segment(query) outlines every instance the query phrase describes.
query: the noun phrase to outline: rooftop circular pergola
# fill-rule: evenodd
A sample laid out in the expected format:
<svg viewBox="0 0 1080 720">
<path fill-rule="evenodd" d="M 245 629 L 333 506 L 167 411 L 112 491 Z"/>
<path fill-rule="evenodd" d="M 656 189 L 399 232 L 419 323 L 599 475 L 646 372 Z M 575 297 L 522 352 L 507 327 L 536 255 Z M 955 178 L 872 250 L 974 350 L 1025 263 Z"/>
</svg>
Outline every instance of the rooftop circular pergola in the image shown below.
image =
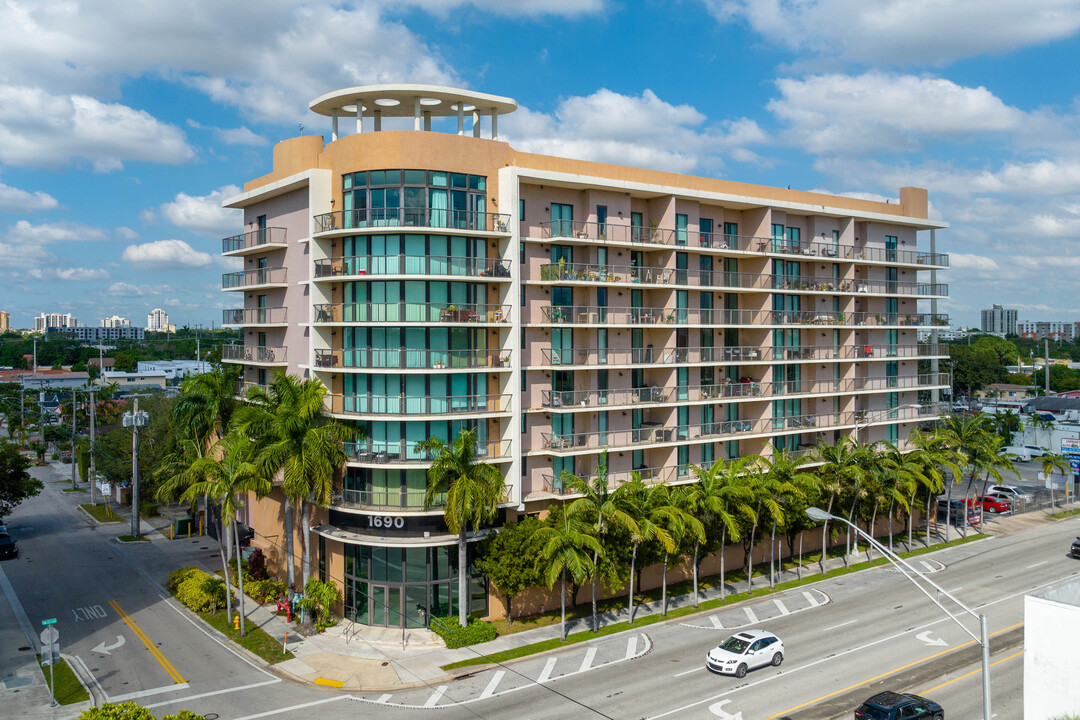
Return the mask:
<svg viewBox="0 0 1080 720">
<path fill-rule="evenodd" d="M 309 103 L 309 110 L 332 118 L 332 140 L 338 139 L 338 119 L 343 116 L 356 118 L 356 132 L 364 132 L 364 117 L 372 118 L 374 131 L 380 131 L 382 117 L 414 117 L 414 130 L 431 131 L 431 117 L 458 117 L 458 135 L 465 135 L 464 119 L 467 114 L 472 118 L 472 136 L 480 138 L 480 118 L 487 114 L 491 119 L 491 139 L 498 139 L 497 117 L 517 110 L 517 102 L 510 98 L 440 86 L 415 84 L 361 86 L 338 90 L 319 97 Z"/>
</svg>

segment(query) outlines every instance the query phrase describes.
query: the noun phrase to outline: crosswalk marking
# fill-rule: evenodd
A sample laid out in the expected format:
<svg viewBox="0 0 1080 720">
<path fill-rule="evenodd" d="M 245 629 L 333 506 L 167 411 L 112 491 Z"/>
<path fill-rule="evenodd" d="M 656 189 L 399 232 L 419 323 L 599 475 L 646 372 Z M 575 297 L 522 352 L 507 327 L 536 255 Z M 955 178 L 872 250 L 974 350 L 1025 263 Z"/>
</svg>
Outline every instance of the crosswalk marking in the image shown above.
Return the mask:
<svg viewBox="0 0 1080 720">
<path fill-rule="evenodd" d="M 383 694 L 374 702 L 381 703 L 385 703 L 393 696 L 390 694 Z"/>
<path fill-rule="evenodd" d="M 932 573 L 936 571 L 936 567 L 931 564 L 925 560 L 921 560 L 920 562 L 924 568 L 928 573 Z"/>
<path fill-rule="evenodd" d="M 484 690 L 479 697 L 480 700 L 485 699 L 493 695 L 497 686 L 505 674 L 504 670 L 499 670 L 494 673 L 492 678 Z"/>
<path fill-rule="evenodd" d="M 624 659 L 629 659 L 635 656 L 637 652 L 637 646 L 638 638 L 636 634 L 628 639 L 627 651 Z"/>
<path fill-rule="evenodd" d="M 811 607 L 815 607 L 821 604 L 809 591 L 803 591 L 803 595 Z"/>
<path fill-rule="evenodd" d="M 759 622 L 758 618 L 752 609 L 748 606 L 743 608 L 748 619 L 751 624 L 755 624 Z"/>
<path fill-rule="evenodd" d="M 708 617 L 713 625 L 716 629 L 724 629 L 721 621 L 719 615 L 713 615 Z"/>
<path fill-rule="evenodd" d="M 548 681 L 557 662 L 557 658 L 553 657 L 548 659 L 537 681 L 539 683 L 544 683 Z"/>
<path fill-rule="evenodd" d="M 588 670 L 597 652 L 597 647 L 590 647 L 587 651 L 585 657 L 584 657 L 578 672 L 584 672 Z"/>
<path fill-rule="evenodd" d="M 790 611 L 786 607 L 779 599 L 773 598 L 773 601 L 779 611 L 783 615 L 789 615 Z"/>
<path fill-rule="evenodd" d="M 439 686 L 427 700 L 424 706 L 426 708 L 434 708 L 442 698 L 449 686 L 443 686 Z"/>
</svg>

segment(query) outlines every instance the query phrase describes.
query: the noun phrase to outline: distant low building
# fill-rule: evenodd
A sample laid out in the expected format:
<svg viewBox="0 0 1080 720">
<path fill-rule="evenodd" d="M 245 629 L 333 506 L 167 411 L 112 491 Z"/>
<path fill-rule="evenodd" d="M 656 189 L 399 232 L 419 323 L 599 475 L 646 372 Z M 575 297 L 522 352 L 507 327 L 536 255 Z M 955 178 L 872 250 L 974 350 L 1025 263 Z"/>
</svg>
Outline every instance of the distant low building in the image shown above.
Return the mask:
<svg viewBox="0 0 1080 720">
<path fill-rule="evenodd" d="M 52 389 L 64 389 L 84 387 L 89 384 L 89 374 L 85 372 L 74 372 L 67 370 L 39 369 L 36 373 L 32 370 L 0 371 L 0 382 L 20 382 L 25 390 Z"/>
<path fill-rule="evenodd" d="M 212 369 L 210 364 L 206 361 L 190 360 L 182 360 L 152 361 L 138 361 L 137 366 L 138 372 L 164 372 L 168 381 L 177 381 L 191 375 L 208 372 Z"/>
<path fill-rule="evenodd" d="M 995 398 L 1003 400 L 1021 400 L 1033 397 L 1037 394 L 1037 389 L 1033 386 L 1004 383 L 996 383 L 988 386 L 982 390 L 976 391 L 975 395 L 980 398 L 989 399 Z"/>
<path fill-rule="evenodd" d="M 107 340 L 127 339 L 142 342 L 145 338 L 145 329 L 129 326 L 82 326 L 66 329 L 64 333 L 82 343 L 88 343 L 97 344 Z"/>
<path fill-rule="evenodd" d="M 136 389 L 165 389 L 167 382 L 166 374 L 161 371 L 133 372 L 105 371 L 97 382 L 101 384 L 116 384 L 121 393 Z"/>
</svg>

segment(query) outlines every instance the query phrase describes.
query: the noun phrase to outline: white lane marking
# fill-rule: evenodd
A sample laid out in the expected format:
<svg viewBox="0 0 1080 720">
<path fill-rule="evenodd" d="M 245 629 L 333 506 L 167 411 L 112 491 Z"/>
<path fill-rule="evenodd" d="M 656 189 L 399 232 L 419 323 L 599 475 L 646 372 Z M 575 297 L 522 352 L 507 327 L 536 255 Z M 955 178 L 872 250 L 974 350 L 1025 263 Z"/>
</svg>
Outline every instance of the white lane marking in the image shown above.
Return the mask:
<svg viewBox="0 0 1080 720">
<path fill-rule="evenodd" d="M 637 651 L 637 644 L 638 636 L 634 635 L 628 639 L 627 649 L 626 654 L 624 659 L 629 659 L 635 656 Z"/>
<path fill-rule="evenodd" d="M 349 699 L 367 701 L 363 698 L 359 698 L 349 695 L 339 695 L 335 696 L 292 706 L 284 707 L 238 718 L 235 720 L 256 720 L 260 718 L 287 713 L 333 702 Z"/>
<path fill-rule="evenodd" d="M 423 707 L 427 708 L 431 708 L 435 707 L 441 699 L 448 688 L 448 686 L 442 685 L 443 686 L 438 686 L 426 702 Z"/>
<path fill-rule="evenodd" d="M 713 625 L 716 629 L 724 629 L 719 616 L 717 615 L 713 615 L 708 617 Z"/>
<path fill-rule="evenodd" d="M 827 632 L 858 622 L 858 619 L 853 619 L 848 621 L 832 626 L 823 630 L 825 632 Z"/>
<path fill-rule="evenodd" d="M 190 685 L 186 683 L 177 684 L 139 691 L 116 696 L 109 696 L 109 702 L 116 703 L 120 703 L 144 697 L 161 694 L 175 690 L 187 689 Z"/>
<path fill-rule="evenodd" d="M 80 656 L 74 655 L 76 656 L 71 656 L 78 664 L 91 684 L 99 691 L 106 702 L 110 702 L 108 695 Z"/>
<path fill-rule="evenodd" d="M 478 698 L 482 700 L 492 696 L 494 693 L 497 686 L 505 674 L 505 670 L 499 670 L 494 673 L 492 678 L 484 690 Z"/>
<path fill-rule="evenodd" d="M 374 702 L 381 703 L 386 703 L 392 696 L 392 694 L 383 694 Z M 502 670 L 498 672 L 503 672 Z"/>
<path fill-rule="evenodd" d="M 748 618 L 749 622 L 752 624 L 757 624 L 759 621 L 756 615 L 750 606 L 745 606 L 743 609 Z"/>
<path fill-rule="evenodd" d="M 1027 566 L 1027 569 L 1031 569 L 1049 563 L 1047 562 L 1049 561 L 1046 560 Z"/>
<path fill-rule="evenodd" d="M 950 594 L 954 594 L 958 592 L 964 588 L 962 587 L 956 587 L 958 588 L 951 589 L 949 590 Z"/>
<path fill-rule="evenodd" d="M 187 701 L 252 689 L 282 682 L 282 678 L 275 678 L 271 680 L 230 688 L 193 695 L 185 696 L 168 700 L 145 706 L 146 708 L 151 709 L 181 702 L 187 702 Z"/>
<path fill-rule="evenodd" d="M 694 668 L 690 670 L 681 672 L 674 675 L 672 677 L 681 677 L 700 670 L 704 669 L 703 665 L 702 667 Z"/>
<path fill-rule="evenodd" d="M 578 672 L 586 672 L 591 666 L 591 664 L 597 652 L 597 647 L 590 647 L 587 651 L 585 656 L 582 661 L 581 665 Z"/>
<path fill-rule="evenodd" d="M 790 614 L 790 612 L 782 602 L 777 598 L 773 598 L 773 601 L 780 613 L 785 616 Z"/>
<path fill-rule="evenodd" d="M 927 630 L 916 635 L 916 638 L 929 646 L 947 646 L 948 644 L 943 638 L 934 638 L 932 631 Z"/>
<path fill-rule="evenodd" d="M 820 605 L 824 604 L 824 602 L 819 602 L 810 591 L 803 591 L 803 595 L 811 607 L 816 607 Z"/>
<path fill-rule="evenodd" d="M 549 680 L 556 664 L 558 658 L 554 657 L 548 659 L 540 675 L 537 680 L 537 683 L 542 684 Z"/>
</svg>

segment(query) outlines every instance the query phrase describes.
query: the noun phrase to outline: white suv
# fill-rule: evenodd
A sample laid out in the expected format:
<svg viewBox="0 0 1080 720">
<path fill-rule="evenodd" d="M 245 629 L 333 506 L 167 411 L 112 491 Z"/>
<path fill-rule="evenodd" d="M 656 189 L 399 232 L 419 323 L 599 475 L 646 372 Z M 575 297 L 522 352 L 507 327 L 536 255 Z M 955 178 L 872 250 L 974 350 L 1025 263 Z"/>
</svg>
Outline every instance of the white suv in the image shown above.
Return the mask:
<svg viewBox="0 0 1080 720">
<path fill-rule="evenodd" d="M 751 629 L 738 632 L 707 653 L 707 669 L 722 674 L 731 674 L 739 678 L 744 677 L 749 669 L 771 665 L 776 667 L 780 666 L 784 658 L 784 647 L 782 641 L 772 633 L 757 629 Z"/>
<path fill-rule="evenodd" d="M 1039 446 L 1033 445 L 1025 445 L 1021 446 L 1028 451 L 1032 458 L 1039 458 L 1044 456 L 1050 454 L 1048 450 Z"/>
<path fill-rule="evenodd" d="M 1033 496 L 1029 493 L 1016 486 L 1006 485 L 993 485 L 988 487 L 986 494 L 1007 499 L 1023 502 L 1032 500 Z"/>
<path fill-rule="evenodd" d="M 998 455 L 1013 455 L 1021 461 L 1026 462 L 1030 462 L 1032 458 L 1030 451 L 1025 446 L 1005 446 L 998 450 Z"/>
</svg>

